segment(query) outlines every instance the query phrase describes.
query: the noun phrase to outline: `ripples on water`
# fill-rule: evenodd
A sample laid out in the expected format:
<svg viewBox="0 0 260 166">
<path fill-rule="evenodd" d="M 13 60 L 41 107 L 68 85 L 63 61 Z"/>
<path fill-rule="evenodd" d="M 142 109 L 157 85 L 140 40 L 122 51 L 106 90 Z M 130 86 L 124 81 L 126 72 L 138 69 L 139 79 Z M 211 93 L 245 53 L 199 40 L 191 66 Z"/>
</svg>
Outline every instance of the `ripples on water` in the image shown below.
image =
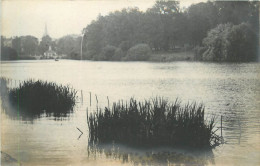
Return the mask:
<svg viewBox="0 0 260 166">
<path fill-rule="evenodd" d="M 223 133 L 226 143 L 212 151 L 213 155 L 207 156 L 207 160 L 202 160 L 197 156 L 193 157 L 178 155 L 184 159 L 172 162 L 185 164 L 186 160 L 195 164 L 206 165 L 260 165 L 260 79 L 259 75 L 260 65 L 256 63 L 226 64 L 187 62 L 164 63 L 122 62 L 98 62 L 62 60 L 58 62 L 50 61 L 29 61 L 1 62 L 1 75 L 8 78 L 19 80 L 25 80 L 31 78 L 52 81 L 65 85 L 69 84 L 73 88 L 83 91 L 84 102 L 77 105 L 74 113 L 68 114 L 64 117 L 42 114 L 36 118 L 16 120 L 5 114 L 1 115 L 1 132 L 2 150 L 26 165 L 62 165 L 66 164 L 79 165 L 105 165 L 109 163 L 112 165 L 131 164 L 147 162 L 155 165 L 159 163 L 166 165 L 166 161 L 176 159 L 174 150 L 170 153 L 161 151 L 150 154 L 134 150 L 130 152 L 128 148 L 120 147 L 115 149 L 122 149 L 119 153 L 110 154 L 112 147 L 107 148 L 102 147 L 94 148 L 95 155 L 91 154 L 88 144 L 88 129 L 86 121 L 86 109 L 95 110 L 97 103 L 95 95 L 98 97 L 98 106 L 108 106 L 107 95 L 110 103 L 121 99 L 126 100 L 132 97 L 141 100 L 156 96 L 164 96 L 173 102 L 177 96 L 184 102 L 204 102 L 208 116 L 213 114 L 218 115 L 218 122 L 216 128 L 220 126 L 220 116 L 223 115 Z M 80 133 L 77 128 L 83 131 L 83 135 L 79 137 Z M 90 91 L 92 96 L 90 105 Z"/>
</svg>

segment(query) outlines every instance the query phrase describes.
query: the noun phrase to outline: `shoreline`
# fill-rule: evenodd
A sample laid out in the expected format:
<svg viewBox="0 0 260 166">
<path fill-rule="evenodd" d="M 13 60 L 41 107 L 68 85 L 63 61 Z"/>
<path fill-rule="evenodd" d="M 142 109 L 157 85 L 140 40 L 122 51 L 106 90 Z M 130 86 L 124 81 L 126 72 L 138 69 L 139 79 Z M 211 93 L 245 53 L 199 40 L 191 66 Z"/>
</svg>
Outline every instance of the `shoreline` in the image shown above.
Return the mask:
<svg viewBox="0 0 260 166">
<path fill-rule="evenodd" d="M 196 59 L 195 54 L 193 51 L 179 52 L 167 52 L 161 51 L 163 52 L 158 51 L 160 52 L 152 52 L 149 57 L 148 60 L 142 60 L 144 61 L 138 60 L 105 60 L 85 59 L 81 59 L 61 58 L 58 60 L 68 60 L 83 61 L 102 62 L 157 62 L 161 63 L 178 62 L 200 62 L 215 63 L 219 64 L 228 63 L 259 63 L 260 61 L 216 61 L 204 60 L 200 60 Z M 48 60 L 55 60 L 55 58 L 43 59 L 32 59 L 35 57 L 25 58 L 20 58 L 13 60 L 0 60 L 0 62 L 7 62 L 22 61 L 31 60 L 35 61 Z"/>
<path fill-rule="evenodd" d="M 167 52 L 164 51 L 160 52 L 152 52 L 149 57 L 148 60 L 142 60 L 144 61 L 138 60 L 104 60 L 86 59 L 82 59 L 84 60 L 92 61 L 96 61 L 115 62 L 165 62 L 184 61 L 196 61 L 195 58 L 195 53 L 191 51 L 181 52 Z M 34 57 L 24 56 L 26 57 L 19 57 L 15 60 L 0 60 L 3 61 L 9 61 L 26 60 L 55 60 L 55 58 L 43 59 L 37 59 Z M 61 59 L 74 60 L 79 60 L 80 62 L 80 59 L 65 58 L 61 58 Z"/>
</svg>

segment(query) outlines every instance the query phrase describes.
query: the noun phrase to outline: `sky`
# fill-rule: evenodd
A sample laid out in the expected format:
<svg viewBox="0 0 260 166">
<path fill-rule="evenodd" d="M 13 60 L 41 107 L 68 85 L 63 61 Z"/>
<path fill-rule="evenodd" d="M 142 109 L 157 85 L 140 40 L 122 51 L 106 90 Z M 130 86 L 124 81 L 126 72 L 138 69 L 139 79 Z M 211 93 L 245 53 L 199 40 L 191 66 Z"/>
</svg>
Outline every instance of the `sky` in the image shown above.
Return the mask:
<svg viewBox="0 0 260 166">
<path fill-rule="evenodd" d="M 40 38 L 43 36 L 45 29 L 45 24 L 47 24 L 48 34 L 53 38 L 59 38 L 66 35 L 71 34 L 80 34 L 83 28 L 90 24 L 92 20 L 95 20 L 99 14 L 106 15 L 111 12 L 125 8 L 130 7 L 137 7 L 143 11 L 153 6 L 156 0 L 73 0 L 52 0 L 54 1 L 49 0 L 45 1 L 41 0 L 2 0 L 1 9 L 1 35 L 8 37 L 16 36 L 20 36 L 31 35 Z M 194 3 L 200 2 L 204 0 L 181 0 L 180 3 L 181 7 L 186 7 Z"/>
</svg>

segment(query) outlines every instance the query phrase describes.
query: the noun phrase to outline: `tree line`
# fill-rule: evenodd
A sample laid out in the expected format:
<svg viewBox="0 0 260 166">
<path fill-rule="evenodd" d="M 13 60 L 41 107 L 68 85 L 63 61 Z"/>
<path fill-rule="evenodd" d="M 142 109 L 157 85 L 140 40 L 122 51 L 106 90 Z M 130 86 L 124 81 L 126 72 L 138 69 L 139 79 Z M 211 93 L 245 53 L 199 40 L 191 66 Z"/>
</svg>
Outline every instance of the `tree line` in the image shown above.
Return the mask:
<svg viewBox="0 0 260 166">
<path fill-rule="evenodd" d="M 27 59 L 34 59 L 34 55 L 35 56 L 43 55 L 50 47 L 54 51 L 59 55 L 66 55 L 67 58 L 72 59 L 79 59 L 81 37 L 78 35 L 69 35 L 62 37 L 58 39 L 53 39 L 48 35 L 43 36 L 39 42 L 39 39 L 33 36 L 27 35 L 29 36 L 22 36 L 18 37 L 8 38 L 1 36 L 1 60 L 6 60 Z"/>
<path fill-rule="evenodd" d="M 190 50 L 194 51 L 197 60 L 228 61 L 251 61 L 256 60 L 257 55 L 259 27 L 259 18 L 258 3 L 251 1 L 232 1 L 228 2 L 220 1 L 211 2 L 211 1 L 194 4 L 185 9 L 180 8 L 179 1 L 168 1 L 160 0 L 155 2 L 154 6 L 143 12 L 136 8 L 129 8 L 113 12 L 106 16 L 100 16 L 84 29 L 84 44 L 83 53 L 85 59 L 96 60 L 145 60 L 149 59 L 148 53 L 167 52 L 186 50 Z"/>
<path fill-rule="evenodd" d="M 111 61 L 138 60 L 145 61 L 151 59 L 151 54 L 156 56 L 162 53 L 182 52 L 187 51 L 193 52 L 196 60 L 221 61 L 255 61 L 257 57 L 259 42 L 259 4 L 255 1 L 211 1 L 194 4 L 186 8 L 181 8 L 178 1 L 173 1 L 157 0 L 153 6 L 144 12 L 136 8 L 126 8 L 119 11 L 112 12 L 105 16 L 100 15 L 82 30 L 83 36 L 77 35 L 68 35 L 57 39 L 53 39 L 47 35 L 40 40 L 33 36 L 29 36 L 13 37 L 11 40 L 1 36 L 2 59 L 27 59 L 34 55 L 43 55 L 50 47 L 59 54 L 63 54 L 70 59 L 81 59 L 81 45 L 82 43 L 83 59 L 92 60 L 107 60 Z"/>
</svg>

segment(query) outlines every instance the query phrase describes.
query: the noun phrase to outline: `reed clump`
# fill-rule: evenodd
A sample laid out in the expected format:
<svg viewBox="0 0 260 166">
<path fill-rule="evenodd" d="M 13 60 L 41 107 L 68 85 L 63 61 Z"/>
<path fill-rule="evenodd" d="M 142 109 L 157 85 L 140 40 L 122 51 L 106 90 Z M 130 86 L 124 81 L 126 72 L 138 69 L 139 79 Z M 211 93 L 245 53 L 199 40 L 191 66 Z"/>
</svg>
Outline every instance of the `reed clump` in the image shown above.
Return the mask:
<svg viewBox="0 0 260 166">
<path fill-rule="evenodd" d="M 41 80 L 35 81 L 31 80 L 27 80 L 19 84 L 18 88 L 13 88 L 8 91 L 8 100 L 13 108 L 18 109 L 20 114 L 35 115 L 39 115 L 42 113 L 53 114 L 59 116 L 67 113 L 73 110 L 76 103 L 76 95 L 77 91 L 71 89 L 67 86 L 63 86 L 52 82 L 42 81 Z"/>
<path fill-rule="evenodd" d="M 191 148 L 214 148 L 220 144 L 220 137 L 216 135 L 213 130 L 215 123 L 215 117 L 213 117 L 208 121 L 205 120 L 204 115 L 204 105 L 191 104 L 187 104 L 183 107 L 181 107 L 180 103 L 177 99 L 174 103 L 170 103 L 166 100 L 158 97 L 148 101 L 140 102 L 132 98 L 128 103 L 119 102 L 113 104 L 112 108 L 105 107 L 104 110 L 98 109 L 96 112 L 88 114 L 89 138 L 91 142 L 98 143 L 110 143 L 112 142 L 125 144 L 133 146 L 145 147 L 158 146 L 184 147 Z"/>
<path fill-rule="evenodd" d="M 0 94 L 1 98 L 6 98 L 8 94 L 7 79 L 6 78 L 0 77 Z"/>
</svg>

